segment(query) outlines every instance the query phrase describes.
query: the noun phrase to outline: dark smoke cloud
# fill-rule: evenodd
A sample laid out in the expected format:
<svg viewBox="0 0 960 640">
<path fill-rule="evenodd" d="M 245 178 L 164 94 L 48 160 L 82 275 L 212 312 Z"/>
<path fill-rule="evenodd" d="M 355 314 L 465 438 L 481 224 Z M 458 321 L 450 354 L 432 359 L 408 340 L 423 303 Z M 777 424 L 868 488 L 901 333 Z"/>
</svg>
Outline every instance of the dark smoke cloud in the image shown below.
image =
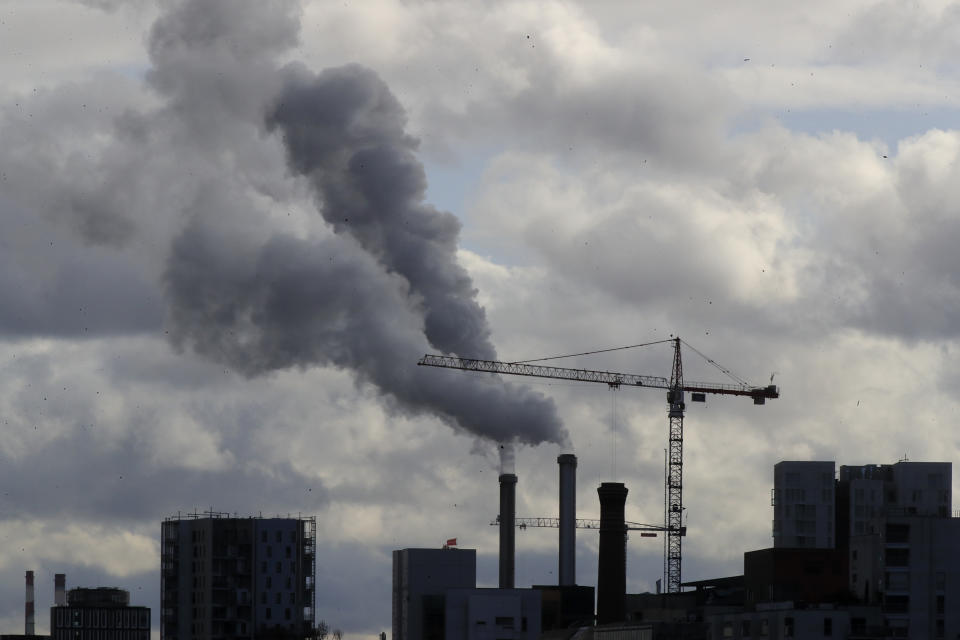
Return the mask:
<svg viewBox="0 0 960 640">
<path fill-rule="evenodd" d="M 405 112 L 384 83 L 371 71 L 354 65 L 314 74 L 295 64 L 280 70 L 269 61 L 296 41 L 298 18 L 290 3 L 180 2 L 158 20 L 151 33 L 151 84 L 169 100 L 161 115 L 165 122 L 176 122 L 201 154 L 212 146 L 222 151 L 211 159 L 218 164 L 231 150 L 239 157 L 260 156 L 284 142 L 290 168 L 307 178 L 327 226 L 322 233 L 285 230 L 266 223 L 272 206 L 286 206 L 285 196 L 246 185 L 257 197 L 238 192 L 236 180 L 207 179 L 181 211 L 188 223 L 174 236 L 164 274 L 169 332 L 172 342 L 252 377 L 292 367 L 332 366 L 351 371 L 359 383 L 375 385 L 388 409 L 403 414 L 433 414 L 456 429 L 498 441 L 567 443 L 567 436 L 550 399 L 500 380 L 418 368 L 415 363 L 424 352 L 437 350 L 490 359 L 495 356 L 486 319 L 469 276 L 455 258 L 460 227 L 456 217 L 425 204 L 426 175 L 415 155 L 416 142 L 404 132 Z M 266 128 L 282 135 L 264 135 Z"/>
<path fill-rule="evenodd" d="M 324 218 L 338 233 L 351 235 L 389 270 L 405 276 L 413 292 L 422 298 L 427 339 L 436 350 L 491 360 L 495 357 L 483 308 L 476 301 L 476 292 L 466 271 L 455 261 L 460 224 L 454 215 L 436 210 L 424 202 L 426 187 L 425 171 L 414 154 L 417 142 L 405 133 L 405 112 L 382 80 L 373 72 L 355 64 L 312 74 L 299 65 L 286 68 L 287 81 L 275 110 L 269 116 L 269 125 L 282 131 L 292 169 L 310 178 Z"/>
<path fill-rule="evenodd" d="M 517 439 L 532 444 L 546 441 L 563 442 L 566 438 L 551 402 L 539 395 L 486 377 L 467 378 L 448 372 L 424 370 L 414 364 L 427 346 L 420 315 L 408 303 L 409 288 L 404 278 L 388 273 L 351 240 L 335 236 L 322 240 L 305 240 L 277 233 L 260 246 L 250 246 L 214 221 L 198 219 L 175 240 L 167 278 L 171 307 L 170 323 L 175 342 L 251 376 L 292 367 L 330 365 L 352 371 L 360 382 L 373 384 L 385 394 L 389 409 L 405 414 L 433 413 L 452 426 L 498 441 Z"/>
</svg>

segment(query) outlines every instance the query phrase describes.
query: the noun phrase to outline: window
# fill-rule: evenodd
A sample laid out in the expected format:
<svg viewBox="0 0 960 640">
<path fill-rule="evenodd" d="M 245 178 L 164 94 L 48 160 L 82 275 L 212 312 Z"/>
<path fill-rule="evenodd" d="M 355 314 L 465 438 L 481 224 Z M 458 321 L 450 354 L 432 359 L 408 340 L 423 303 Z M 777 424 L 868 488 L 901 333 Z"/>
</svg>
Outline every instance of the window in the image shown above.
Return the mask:
<svg viewBox="0 0 960 640">
<path fill-rule="evenodd" d="M 760 636 L 765 637 L 769 636 L 769 621 L 766 619 L 762 619 L 760 622 Z"/>
<path fill-rule="evenodd" d="M 272 546 L 267 546 L 266 549 L 266 555 L 268 558 L 272 557 Z"/>
<path fill-rule="evenodd" d="M 936 596 L 936 613 L 941 615 L 945 613 L 945 598 L 942 594 Z"/>
<path fill-rule="evenodd" d="M 277 531 L 275 535 L 275 538 L 277 543 L 281 543 L 282 541 L 282 531 Z"/>
<path fill-rule="evenodd" d="M 289 595 L 289 600 L 290 604 L 295 604 L 296 600 L 296 595 L 294 592 L 290 592 Z"/>
<path fill-rule="evenodd" d="M 942 618 L 936 620 L 936 624 L 935 629 L 937 638 L 944 638 L 945 634 L 944 620 Z"/>
<path fill-rule="evenodd" d="M 886 541 L 889 543 L 905 543 L 909 542 L 909 536 L 910 528 L 908 524 L 896 523 L 888 523 L 886 526 Z"/>
<path fill-rule="evenodd" d="M 749 638 L 751 634 L 751 620 L 742 620 L 741 623 L 741 637 L 745 638 Z"/>
<path fill-rule="evenodd" d="M 823 634 L 825 637 L 829 637 L 833 635 L 832 630 L 833 632 L 832 618 L 826 616 L 823 621 Z"/>
<path fill-rule="evenodd" d="M 267 533 L 266 531 L 262 531 L 261 534 L 261 541 L 262 543 L 266 543 L 267 541 Z"/>
<path fill-rule="evenodd" d="M 495 625 L 504 629 L 508 629 L 512 630 L 514 627 L 514 621 L 513 617 L 503 616 L 496 616 L 495 619 Z"/>
<path fill-rule="evenodd" d="M 282 593 L 278 591 L 275 595 L 275 600 L 276 604 L 281 604 L 282 602 Z"/>
<path fill-rule="evenodd" d="M 909 566 L 910 557 L 908 548 L 888 548 L 886 551 L 886 565 L 890 567 L 904 567 Z"/>
<path fill-rule="evenodd" d="M 265 580 L 266 586 L 267 590 L 268 589 L 272 588 L 272 578 L 268 575 Z"/>
<path fill-rule="evenodd" d="M 268 569 L 268 566 L 266 561 L 262 561 L 261 564 L 261 569 L 260 569 L 262 573 L 266 573 Z"/>
<path fill-rule="evenodd" d="M 269 620 L 272 616 L 271 608 L 267 607 L 265 610 L 265 618 Z"/>
<path fill-rule="evenodd" d="M 291 618 L 291 612 L 290 608 L 285 608 L 284 614 L 286 620 L 290 620 Z"/>
<path fill-rule="evenodd" d="M 291 558 L 291 548 L 288 544 L 285 548 L 285 555 L 287 559 Z"/>
<path fill-rule="evenodd" d="M 726 622 L 723 626 L 722 633 L 722 637 L 727 638 L 733 638 L 733 622 Z"/>
<path fill-rule="evenodd" d="M 279 561 L 277 561 L 276 564 L 276 573 L 281 573 L 282 569 L 282 563 Z"/>
</svg>

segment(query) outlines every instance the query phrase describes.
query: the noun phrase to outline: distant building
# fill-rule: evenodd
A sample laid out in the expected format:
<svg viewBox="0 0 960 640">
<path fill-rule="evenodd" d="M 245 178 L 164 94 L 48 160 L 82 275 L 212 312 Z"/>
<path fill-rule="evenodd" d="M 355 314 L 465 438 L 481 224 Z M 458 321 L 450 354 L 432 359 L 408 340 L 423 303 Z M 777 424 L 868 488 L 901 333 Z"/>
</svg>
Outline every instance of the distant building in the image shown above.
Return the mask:
<svg viewBox="0 0 960 640">
<path fill-rule="evenodd" d="M 773 535 L 775 548 L 835 548 L 835 461 L 784 461 L 774 465 L 774 486 L 771 502 L 774 508 Z"/>
<path fill-rule="evenodd" d="M 56 605 L 51 608 L 51 640 L 149 640 L 151 629 L 150 607 L 129 605 L 129 592 L 123 589 L 99 587 L 101 588 L 76 588 L 68 591 L 66 605 Z"/>
<path fill-rule="evenodd" d="M 162 524 L 161 557 L 161 639 L 166 640 L 204 640 L 225 639 L 254 640 L 265 637 L 306 637 L 314 626 L 316 520 L 310 517 L 264 518 L 260 517 L 238 518 L 225 513 L 207 512 L 166 519 Z"/>
<path fill-rule="evenodd" d="M 412 548 L 393 551 L 393 580 L 392 633 L 393 640 L 444 640 L 446 627 L 445 593 L 450 589 L 474 589 L 476 585 L 476 550 L 451 548 L 435 549 L 421 549 Z"/>
</svg>

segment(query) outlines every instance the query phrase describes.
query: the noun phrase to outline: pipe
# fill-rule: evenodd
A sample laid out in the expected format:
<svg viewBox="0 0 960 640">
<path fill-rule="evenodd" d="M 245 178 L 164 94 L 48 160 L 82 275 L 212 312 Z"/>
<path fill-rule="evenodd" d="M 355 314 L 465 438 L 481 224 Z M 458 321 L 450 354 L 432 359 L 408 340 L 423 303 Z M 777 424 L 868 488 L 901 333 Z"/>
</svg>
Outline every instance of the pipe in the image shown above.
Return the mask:
<svg viewBox="0 0 960 640">
<path fill-rule="evenodd" d="M 603 624 L 621 622 L 625 619 L 626 563 L 626 545 L 625 502 L 628 491 L 623 483 L 602 483 L 598 490 L 601 508 L 597 589 L 597 624 Z"/>
<path fill-rule="evenodd" d="M 499 589 L 514 589 L 515 575 L 515 490 L 517 482 L 517 476 L 512 473 L 504 473 L 499 476 L 500 490 L 500 518 L 499 523 L 500 527 L 499 572 Z"/>
<path fill-rule="evenodd" d="M 577 457 L 572 454 L 563 454 L 557 457 L 559 468 L 559 507 L 558 574 L 560 586 L 571 586 L 576 584 L 575 558 L 576 480 Z"/>
<path fill-rule="evenodd" d="M 26 571 L 25 607 L 25 635 L 30 636 L 35 635 L 35 622 L 34 599 L 34 571 Z"/>
<path fill-rule="evenodd" d="M 66 606 L 65 587 L 65 574 L 59 573 L 55 575 L 55 595 L 54 602 L 55 606 Z"/>
</svg>

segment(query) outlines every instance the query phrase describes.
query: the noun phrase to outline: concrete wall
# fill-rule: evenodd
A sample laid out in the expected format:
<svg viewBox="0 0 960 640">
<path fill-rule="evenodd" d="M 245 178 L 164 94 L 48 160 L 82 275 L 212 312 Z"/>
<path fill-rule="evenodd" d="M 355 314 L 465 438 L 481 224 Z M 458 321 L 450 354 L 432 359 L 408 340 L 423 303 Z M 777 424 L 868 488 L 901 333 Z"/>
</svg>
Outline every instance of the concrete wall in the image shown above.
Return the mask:
<svg viewBox="0 0 960 640">
<path fill-rule="evenodd" d="M 476 584 L 476 551 L 471 549 L 449 549 L 406 549 L 393 551 L 393 640 L 428 640 L 431 633 L 443 633 L 443 625 L 438 629 L 425 629 L 424 613 L 426 608 L 432 614 L 439 603 L 441 616 L 443 612 L 442 598 L 448 589 L 473 589 Z"/>
</svg>

